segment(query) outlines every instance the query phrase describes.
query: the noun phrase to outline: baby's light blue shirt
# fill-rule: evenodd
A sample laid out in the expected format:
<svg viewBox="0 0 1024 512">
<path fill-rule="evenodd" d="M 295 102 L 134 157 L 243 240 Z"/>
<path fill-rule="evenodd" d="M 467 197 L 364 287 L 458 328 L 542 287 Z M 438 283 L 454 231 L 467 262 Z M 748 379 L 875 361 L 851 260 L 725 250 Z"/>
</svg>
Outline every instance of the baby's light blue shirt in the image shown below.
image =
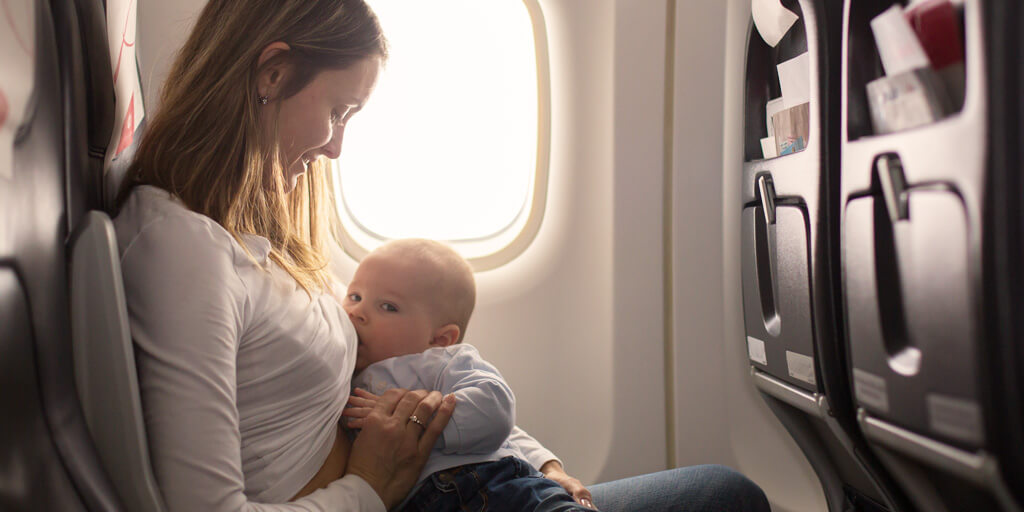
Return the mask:
<svg viewBox="0 0 1024 512">
<path fill-rule="evenodd" d="M 432 348 L 422 353 L 393 357 L 370 365 L 353 379 L 353 386 L 364 389 L 378 395 L 393 388 L 437 390 L 443 394 L 454 393 L 457 400 L 455 411 L 419 477 L 420 482 L 436 471 L 469 464 L 498 460 L 507 456 L 515 456 L 528 461 L 536 467 L 556 457 L 515 426 L 515 397 L 498 370 L 482 358 L 475 347 L 464 343 L 445 347 Z"/>
</svg>

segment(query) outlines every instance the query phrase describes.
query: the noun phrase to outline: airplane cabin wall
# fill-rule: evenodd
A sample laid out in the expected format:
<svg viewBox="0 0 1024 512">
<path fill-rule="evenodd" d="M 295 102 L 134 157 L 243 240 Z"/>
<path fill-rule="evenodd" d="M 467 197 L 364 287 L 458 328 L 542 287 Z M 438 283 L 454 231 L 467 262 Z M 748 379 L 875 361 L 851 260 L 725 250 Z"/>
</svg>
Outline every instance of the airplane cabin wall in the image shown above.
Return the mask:
<svg viewBox="0 0 1024 512">
<path fill-rule="evenodd" d="M 137 56 L 140 68 L 140 80 L 149 117 L 152 118 L 160 104 L 160 91 L 176 53 L 184 43 L 187 36 L 206 0 L 180 0 L 169 2 L 154 0 L 139 0 L 137 11 Z"/>
<path fill-rule="evenodd" d="M 751 382 L 743 326 L 739 255 L 740 243 L 739 230 L 743 76 L 746 35 L 750 14 L 749 0 L 674 2 L 673 110 L 672 157 L 672 267 L 668 275 L 672 285 L 672 324 L 674 355 L 674 423 L 675 465 L 682 466 L 703 463 L 725 463 L 740 471 L 763 487 L 776 512 L 813 512 L 827 509 L 818 479 L 796 445 L 757 394 Z"/>
<path fill-rule="evenodd" d="M 764 488 L 777 511 L 823 511 L 824 501 L 817 481 L 798 449 L 761 401 L 750 383 L 744 347 L 740 296 L 738 199 L 742 119 L 742 74 L 749 1 L 595 0 L 540 0 L 548 31 L 552 87 L 552 143 L 548 199 L 542 225 L 531 247 L 509 264 L 477 275 L 479 301 L 466 338 L 499 367 L 517 394 L 518 423 L 563 458 L 569 472 L 590 483 L 697 463 L 723 463 L 739 469 Z M 154 113 L 159 106 L 157 94 L 175 53 L 205 0 L 142 1 L 139 7 L 139 49 L 146 103 Z M 344 280 L 350 277 L 356 262 L 343 256 L 336 267 Z M 665 365 L 665 336 L 672 340 L 672 364 Z M 666 71 L 671 71 L 673 94 L 666 102 Z M 674 7 L 674 31 L 667 30 L 670 1 Z M 666 213 L 665 196 L 669 195 L 673 207 Z"/>
</svg>

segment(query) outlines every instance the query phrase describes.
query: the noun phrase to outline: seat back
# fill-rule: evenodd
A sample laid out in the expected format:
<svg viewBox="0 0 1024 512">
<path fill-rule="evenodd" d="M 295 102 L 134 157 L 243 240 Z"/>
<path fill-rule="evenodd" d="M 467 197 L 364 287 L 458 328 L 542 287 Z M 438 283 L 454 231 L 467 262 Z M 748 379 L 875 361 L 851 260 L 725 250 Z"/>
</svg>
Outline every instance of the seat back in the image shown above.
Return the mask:
<svg viewBox="0 0 1024 512">
<path fill-rule="evenodd" d="M 129 510 L 155 512 L 164 510 L 162 499 L 152 475 L 142 414 L 132 342 L 130 334 L 114 228 L 108 216 L 100 211 L 90 211 L 83 219 L 72 240 L 70 285 L 75 378 L 86 421 L 103 463 L 120 497 Z"/>
<path fill-rule="evenodd" d="M 87 200 L 87 210 L 75 222 L 70 244 L 70 297 L 75 383 L 88 430 L 99 453 L 99 458 L 121 501 L 132 511 L 159 512 L 164 510 L 163 500 L 153 476 L 149 457 L 115 235 L 110 218 L 99 209 L 112 211 L 120 181 L 132 159 L 143 126 L 144 108 L 135 50 L 137 2 L 129 0 L 76 0 L 83 41 L 81 47 L 88 87 L 83 101 L 88 107 L 85 123 L 88 127 L 88 161 L 84 166 L 86 176 L 77 182 L 84 190 L 73 191 Z"/>
<path fill-rule="evenodd" d="M 100 464 L 75 396 L 72 372 L 65 249 L 69 222 L 67 169 L 72 161 L 69 135 L 78 131 L 67 119 L 75 106 L 68 96 L 82 80 L 75 65 L 76 55 L 67 43 L 77 41 L 76 13 L 69 3 L 38 0 L 8 0 L 0 12 L 0 142 L 0 378 L 2 385 L 0 432 L 0 510 L 121 511 L 121 506 Z"/>
<path fill-rule="evenodd" d="M 1014 305 L 1011 294 L 994 290 L 1000 281 L 1017 274 L 1018 260 L 1001 260 L 1006 249 L 993 241 L 1020 238 L 1020 232 L 1005 227 L 1013 212 L 1004 208 L 1002 220 L 995 218 L 993 206 L 1006 191 L 992 184 L 1013 182 L 1020 173 L 1020 162 L 1004 149 L 1001 158 L 996 151 L 1019 120 L 1012 108 L 1019 93 L 1019 57 L 996 59 L 1007 48 L 1021 43 L 998 35 L 1019 32 L 1019 24 L 1000 3 L 966 0 L 960 5 L 920 3 L 922 11 L 909 17 L 940 16 L 937 9 L 948 8 L 953 29 L 937 29 L 951 47 L 963 45 L 963 63 L 935 70 L 935 83 L 924 87 L 947 100 L 926 112 L 933 122 L 894 132 L 878 128 L 885 106 L 868 92 L 886 78 L 872 19 L 903 3 L 893 0 L 845 0 L 844 5 L 841 164 L 841 211 L 843 289 L 850 367 L 859 422 L 872 447 L 922 511 L 939 512 L 966 510 L 1021 511 L 1008 467 L 1019 467 L 1020 433 L 1000 430 L 1005 418 L 1019 417 L 1019 391 L 1003 382 L 1020 370 L 1011 366 L 1015 350 L 999 346 L 1008 331 L 992 312 Z M 926 84 L 933 76 L 917 69 L 914 77 Z M 1019 189 L 1010 192 L 1019 205 Z"/>
<path fill-rule="evenodd" d="M 73 230 L 79 219 L 89 210 L 103 207 L 103 170 L 106 152 L 114 122 L 115 108 L 115 99 L 109 54 L 105 6 L 102 0 L 74 0 L 65 4 L 65 9 L 73 15 L 68 24 L 76 29 L 62 39 L 68 54 L 74 57 L 70 61 L 75 79 L 73 86 L 68 88 L 69 110 L 67 117 L 70 126 L 67 135 L 69 154 L 67 197 L 69 230 Z"/>
<path fill-rule="evenodd" d="M 780 4 L 796 16 L 795 24 L 772 46 L 754 22 L 750 25 L 746 56 L 741 248 L 745 334 L 753 380 L 766 402 L 801 448 L 820 479 L 830 511 L 837 512 L 872 502 L 894 512 L 907 509 L 898 488 L 871 453 L 858 429 L 846 374 L 845 351 L 836 311 L 838 240 L 836 231 L 838 99 L 834 86 L 839 73 L 838 53 L 841 18 L 837 3 L 811 0 L 787 0 Z M 808 86 L 806 96 L 791 88 L 786 71 L 796 68 Z M 778 142 L 800 135 L 802 143 L 778 152 Z"/>
</svg>

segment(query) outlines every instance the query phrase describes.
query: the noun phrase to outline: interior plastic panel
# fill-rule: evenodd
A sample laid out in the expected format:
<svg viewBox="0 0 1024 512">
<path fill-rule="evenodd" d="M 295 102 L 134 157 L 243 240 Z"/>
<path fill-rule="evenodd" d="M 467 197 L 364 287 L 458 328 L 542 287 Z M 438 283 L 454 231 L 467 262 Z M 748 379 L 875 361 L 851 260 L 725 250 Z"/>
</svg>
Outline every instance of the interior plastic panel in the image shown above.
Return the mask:
<svg viewBox="0 0 1024 512">
<path fill-rule="evenodd" d="M 742 217 L 742 245 L 743 279 L 745 283 L 753 283 L 751 293 L 744 293 L 745 325 L 749 343 L 763 342 L 766 362 L 751 361 L 755 366 L 780 379 L 812 392 L 817 390 L 813 364 L 807 369 L 801 365 L 800 355 L 810 360 L 813 354 L 813 335 L 811 327 L 810 294 L 807 243 L 807 221 L 802 209 L 796 206 L 780 206 L 775 209 L 775 223 L 767 224 L 763 206 L 745 208 Z"/>
<path fill-rule="evenodd" d="M 859 126 L 857 133 L 849 132 L 843 142 L 842 187 L 847 206 L 843 212 L 844 290 L 854 380 L 859 376 L 858 403 L 867 410 L 923 434 L 932 435 L 965 447 L 981 447 L 982 432 L 951 437 L 941 419 L 937 429 L 930 423 L 925 394 L 935 392 L 941 405 L 944 397 L 969 400 L 968 410 L 978 408 L 977 309 L 981 222 L 981 190 L 985 167 L 986 130 L 980 57 L 971 45 L 981 45 L 977 3 L 968 1 L 965 16 L 968 24 L 967 45 L 968 95 L 961 114 L 914 130 L 878 136 L 854 121 L 855 113 L 867 111 L 862 98 L 852 93 L 844 98 L 847 126 Z M 873 0 L 848 3 L 848 24 L 868 23 L 872 14 L 893 4 Z M 848 28 L 848 59 L 857 51 L 861 59 L 871 62 L 864 54 L 873 48 L 863 41 L 872 35 L 863 25 Z M 873 375 L 885 381 L 891 411 L 887 413 L 869 398 Z M 886 192 L 892 181 L 880 169 L 888 159 L 900 168 L 902 190 Z M 854 69 L 850 69 L 843 88 L 860 88 Z M 900 220 L 895 208 L 906 208 L 910 218 Z"/>
<path fill-rule="evenodd" d="M 775 48 L 768 47 L 752 25 L 748 38 L 745 115 L 745 151 L 742 229 L 744 316 L 750 343 L 763 342 L 768 355 L 766 364 L 752 359 L 752 364 L 778 378 L 809 391 L 818 391 L 815 377 L 807 378 L 807 371 L 799 371 L 805 378 L 795 378 L 789 370 L 787 352 L 794 354 L 798 365 L 814 364 L 812 312 L 811 247 L 820 227 L 809 222 L 819 214 L 822 159 L 820 99 L 817 90 L 819 70 L 816 40 L 807 41 L 807 25 L 814 31 L 815 19 L 810 9 L 805 15 L 801 2 L 787 1 L 783 5 L 802 16 Z M 805 151 L 766 160 L 761 158 L 760 138 L 766 136 L 766 102 L 781 95 L 776 64 L 810 52 L 811 94 L 809 138 Z M 765 220 L 766 207 L 772 222 Z"/>
<path fill-rule="evenodd" d="M 944 190 L 918 190 L 908 193 L 909 218 L 893 225 L 882 200 L 869 196 L 850 201 L 846 211 L 844 248 L 847 276 L 846 287 L 855 394 L 859 403 L 874 415 L 919 432 L 926 433 L 966 447 L 979 447 L 983 437 L 975 374 L 976 360 L 971 341 L 975 339 L 968 276 L 968 238 L 966 218 L 959 196 Z M 887 305 L 883 297 L 896 297 L 896 304 Z"/>
</svg>

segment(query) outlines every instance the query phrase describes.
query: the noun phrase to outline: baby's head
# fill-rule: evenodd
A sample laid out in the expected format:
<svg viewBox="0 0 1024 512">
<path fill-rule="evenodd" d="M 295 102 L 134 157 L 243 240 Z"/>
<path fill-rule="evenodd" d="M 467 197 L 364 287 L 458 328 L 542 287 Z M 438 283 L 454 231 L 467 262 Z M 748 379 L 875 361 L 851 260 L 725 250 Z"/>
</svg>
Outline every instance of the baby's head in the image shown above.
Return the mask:
<svg viewBox="0 0 1024 512">
<path fill-rule="evenodd" d="M 421 239 L 404 239 L 390 242 L 373 251 L 362 260 L 347 290 L 343 305 L 354 325 L 359 338 L 356 372 L 371 364 L 392 357 L 422 352 L 430 348 L 447 346 L 462 341 L 475 303 L 475 283 L 470 265 L 451 248 L 439 242 Z"/>
</svg>

